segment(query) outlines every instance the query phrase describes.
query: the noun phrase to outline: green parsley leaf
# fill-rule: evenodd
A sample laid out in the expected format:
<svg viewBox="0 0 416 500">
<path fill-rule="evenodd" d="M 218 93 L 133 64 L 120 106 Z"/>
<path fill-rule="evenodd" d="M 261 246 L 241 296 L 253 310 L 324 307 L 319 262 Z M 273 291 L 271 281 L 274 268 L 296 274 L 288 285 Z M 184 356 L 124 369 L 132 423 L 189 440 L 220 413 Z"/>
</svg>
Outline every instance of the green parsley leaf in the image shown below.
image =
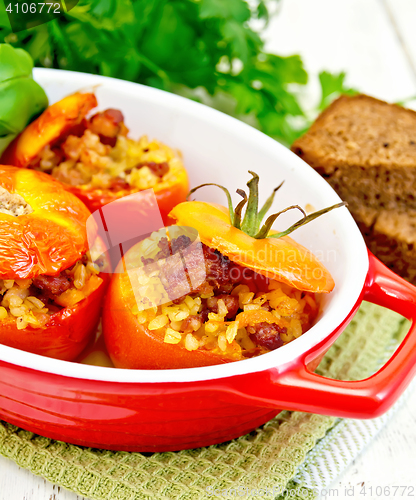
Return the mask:
<svg viewBox="0 0 416 500">
<path fill-rule="evenodd" d="M 357 94 L 359 92 L 354 89 L 346 87 L 345 82 L 346 73 L 342 72 L 338 74 L 332 74 L 326 71 L 324 71 L 319 74 L 319 80 L 320 82 L 322 95 L 321 96 L 321 101 L 317 108 L 321 111 L 324 110 L 334 99 L 338 97 L 342 94 L 351 95 Z"/>
<path fill-rule="evenodd" d="M 283 57 L 265 52 L 262 32 L 278 0 L 81 0 L 69 12 L 53 21 L 26 31 L 12 33 L 7 23 L 0 23 L 0 40 L 28 51 L 37 66 L 58 68 L 104 75 L 137 82 L 172 92 L 177 92 L 190 98 L 219 108 L 247 122 L 288 146 L 311 124 L 309 114 L 304 111 L 299 96 L 307 84 L 308 76 L 298 55 Z M 345 74 L 333 75 L 323 71 L 320 76 L 322 98 L 316 113 L 342 92 L 353 92 L 344 85 Z"/>
</svg>

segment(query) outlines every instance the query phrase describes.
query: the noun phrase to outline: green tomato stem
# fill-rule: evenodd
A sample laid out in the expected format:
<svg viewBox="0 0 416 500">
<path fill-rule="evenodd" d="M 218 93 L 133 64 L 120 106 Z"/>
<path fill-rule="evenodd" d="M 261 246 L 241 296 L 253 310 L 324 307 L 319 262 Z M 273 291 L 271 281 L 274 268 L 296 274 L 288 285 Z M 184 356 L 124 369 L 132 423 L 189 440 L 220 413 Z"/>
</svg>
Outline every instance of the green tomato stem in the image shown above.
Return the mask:
<svg viewBox="0 0 416 500">
<path fill-rule="evenodd" d="M 236 206 L 234 216 L 234 224 L 233 224 L 237 229 L 241 229 L 241 216 L 243 207 L 244 207 L 248 200 L 247 195 L 244 190 L 238 189 L 236 191 L 239 195 L 243 197 L 243 200 Z"/>
<path fill-rule="evenodd" d="M 306 214 L 302 208 L 298 205 L 292 205 L 279 212 L 268 217 L 268 218 L 262 227 L 259 231 L 254 237 L 254 238 L 258 239 L 262 239 L 271 236 L 268 236 L 270 230 L 273 224 L 278 217 L 282 214 L 290 210 L 295 209 L 301 211 L 305 219 L 306 215 Z"/>
<path fill-rule="evenodd" d="M 220 185 L 213 183 L 206 183 L 201 185 L 200 185 L 190 190 L 188 194 L 186 199 L 188 200 L 190 195 L 194 193 L 197 190 L 203 187 L 210 186 L 214 186 L 218 187 L 223 190 L 227 197 L 230 216 L 231 224 L 234 225 L 234 212 L 232 204 L 231 196 L 227 188 L 224 187 Z"/>
<path fill-rule="evenodd" d="M 259 212 L 258 217 L 258 224 L 260 225 L 264 217 L 271 207 L 274 200 L 275 194 L 282 186 L 285 182 L 283 180 L 280 185 L 275 188 L 269 198 L 268 198 Z"/>
<path fill-rule="evenodd" d="M 255 173 L 249 170 L 249 173 L 254 177 L 246 184 L 249 188 L 249 195 L 245 215 L 243 221 L 241 225 L 241 230 L 250 236 L 254 236 L 258 231 L 258 190 L 259 176 Z"/>
<path fill-rule="evenodd" d="M 268 235 L 268 238 L 274 238 L 278 239 L 289 234 L 300 227 L 310 222 L 320 216 L 334 209 L 342 207 L 347 206 L 347 202 L 341 202 L 313 213 L 306 216 L 306 215 L 301 219 L 295 223 L 286 230 L 272 235 Z"/>
<path fill-rule="evenodd" d="M 198 189 L 207 186 L 216 186 L 223 190 L 227 197 L 231 224 L 236 228 L 241 230 L 250 236 L 257 239 L 272 238 L 278 239 L 291 233 L 298 228 L 310 222 L 320 216 L 334 209 L 347 206 L 346 202 L 339 203 L 307 215 L 303 209 L 298 205 L 292 205 L 275 214 L 269 216 L 260 230 L 260 225 L 265 215 L 272 205 L 276 193 L 282 186 L 284 181 L 274 189 L 272 193 L 266 201 L 260 211 L 258 211 L 258 191 L 259 177 L 255 172 L 249 171 L 253 178 L 247 184 L 249 191 L 248 198 L 245 191 L 239 188 L 236 192 L 244 199 L 239 202 L 234 211 L 230 193 L 225 187 L 214 183 L 209 183 L 203 184 L 192 189 L 188 194 L 187 198 Z M 270 235 L 269 233 L 274 222 L 281 214 L 294 209 L 302 211 L 303 217 L 284 231 Z M 243 207 L 246 206 L 245 215 L 241 223 Z"/>
</svg>

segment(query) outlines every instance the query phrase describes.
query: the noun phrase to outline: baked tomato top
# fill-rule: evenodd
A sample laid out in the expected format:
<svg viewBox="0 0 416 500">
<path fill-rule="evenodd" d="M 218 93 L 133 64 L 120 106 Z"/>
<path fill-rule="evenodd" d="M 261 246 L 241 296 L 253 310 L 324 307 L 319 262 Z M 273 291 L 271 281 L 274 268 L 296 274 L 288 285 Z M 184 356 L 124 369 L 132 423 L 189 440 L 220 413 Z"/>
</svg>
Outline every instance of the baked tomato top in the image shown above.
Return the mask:
<svg viewBox="0 0 416 500">
<path fill-rule="evenodd" d="M 169 213 L 178 225 L 192 227 L 197 229 L 201 242 L 217 250 L 234 262 L 272 279 L 283 282 L 300 290 L 314 292 L 330 292 L 334 287 L 334 281 L 328 270 L 317 259 L 311 252 L 287 236 L 276 239 L 267 238 L 257 239 L 232 226 L 227 209 L 220 205 L 196 201 L 190 201 L 179 204 Z"/>
<path fill-rule="evenodd" d="M 1 163 L 14 165 L 20 167 L 27 167 L 38 157 L 45 146 L 53 143 L 68 132 L 72 128 L 80 124 L 90 110 L 97 106 L 97 101 L 94 93 L 75 93 L 66 97 L 54 104 L 50 106 L 19 135 L 9 146 L 4 153 L 1 159 Z"/>
<path fill-rule="evenodd" d="M 189 194 L 205 186 L 217 186 L 226 193 L 228 201 L 228 209 L 220 205 L 205 202 L 193 201 L 184 202 L 175 207 L 169 215 L 178 225 L 191 227 L 197 230 L 201 241 L 209 247 L 217 250 L 232 261 L 267 277 L 284 283 L 302 291 L 325 293 L 331 292 L 335 285 L 334 281 L 329 272 L 310 251 L 287 236 L 299 227 L 334 209 L 346 206 L 342 202 L 307 215 L 299 205 L 292 205 L 279 212 L 268 216 L 263 224 L 263 220 L 271 207 L 276 193 L 282 186 L 283 182 L 273 190 L 271 195 L 260 209 L 258 205 L 258 191 L 259 177 L 256 173 L 249 171 L 253 178 L 247 183 L 249 190 L 248 196 L 241 188 L 236 191 L 243 199 L 234 209 L 229 191 L 225 187 L 211 183 L 202 185 L 192 189 Z M 272 229 L 273 222 L 282 214 L 294 208 L 302 213 L 302 218 L 284 231 L 278 232 Z M 243 217 L 243 207 L 245 212 Z"/>
<path fill-rule="evenodd" d="M 90 212 L 78 198 L 65 190 L 63 186 L 46 174 L 36 171 L 9 166 L 0 166 L 0 279 L 20 279 L 33 278 L 41 274 L 54 276 L 74 264 L 88 249 L 86 225 Z"/>
</svg>

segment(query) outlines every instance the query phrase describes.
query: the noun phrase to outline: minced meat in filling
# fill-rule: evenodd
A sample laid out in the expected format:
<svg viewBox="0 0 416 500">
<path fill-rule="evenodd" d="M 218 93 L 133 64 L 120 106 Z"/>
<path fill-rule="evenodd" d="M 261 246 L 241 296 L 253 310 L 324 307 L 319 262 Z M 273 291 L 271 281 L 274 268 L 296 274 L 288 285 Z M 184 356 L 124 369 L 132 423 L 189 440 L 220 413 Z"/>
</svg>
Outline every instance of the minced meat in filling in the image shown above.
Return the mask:
<svg viewBox="0 0 416 500">
<path fill-rule="evenodd" d="M 98 275 L 101 267 L 91 261 L 89 251 L 79 261 L 70 268 L 62 272 L 57 276 L 40 275 L 32 279 L 20 279 L 14 280 L 0 279 L 0 320 L 15 319 L 18 328 L 23 329 L 29 326 L 33 328 L 40 328 L 45 326 L 49 320 L 50 315 L 60 311 L 65 307 L 72 307 L 88 296 L 101 285 L 102 280 Z"/>
<path fill-rule="evenodd" d="M 218 251 L 200 243 L 192 244 L 187 236 L 183 235 L 176 239 L 161 238 L 158 242 L 159 251 L 154 258 L 141 257 L 149 276 L 149 282 L 143 281 L 143 302 L 132 308 L 140 323 L 147 324 L 147 329 L 159 331 L 167 343 L 180 344 L 189 350 L 203 349 L 212 351 L 231 360 L 236 360 L 254 356 L 276 349 L 298 337 L 310 327 L 318 312 L 318 308 L 314 294 L 297 290 L 283 283 L 266 278 L 250 269 L 236 264 Z M 151 295 L 149 288 L 154 280 L 157 269 L 158 279 L 171 300 L 159 305 L 146 303 Z M 196 288 L 189 289 L 191 283 L 195 283 L 200 276 L 205 277 Z M 184 262 L 186 279 L 184 280 Z"/>
<path fill-rule="evenodd" d="M 162 183 L 171 181 L 176 174 L 177 169 L 182 166 L 180 155 L 165 145 L 155 140 L 149 141 L 147 136 L 142 136 L 137 142 L 127 137 L 128 130 L 124 124 L 124 118 L 120 110 L 108 109 L 103 112 L 98 113 L 74 128 L 56 143 L 50 146 L 46 146 L 33 166 L 35 169 L 47 172 L 60 181 L 73 186 L 85 186 L 89 188 L 100 188 L 118 191 L 132 187 L 140 190 L 152 188 Z"/>
</svg>

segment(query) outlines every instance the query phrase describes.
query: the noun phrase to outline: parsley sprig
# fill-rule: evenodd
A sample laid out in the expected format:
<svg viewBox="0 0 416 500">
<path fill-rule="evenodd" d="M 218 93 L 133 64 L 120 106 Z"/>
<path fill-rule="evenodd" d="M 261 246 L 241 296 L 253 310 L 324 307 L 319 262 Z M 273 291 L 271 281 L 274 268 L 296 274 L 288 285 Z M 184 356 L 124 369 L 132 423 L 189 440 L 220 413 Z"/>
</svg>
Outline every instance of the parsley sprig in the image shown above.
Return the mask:
<svg viewBox="0 0 416 500">
<path fill-rule="evenodd" d="M 308 76 L 298 55 L 283 57 L 265 52 L 262 32 L 269 19 L 270 12 L 276 2 L 271 0 L 157 0 L 80 0 L 78 4 L 63 16 L 50 22 L 25 31 L 10 33 L 0 15 L 0 40 L 25 49 L 31 54 L 36 66 L 51 67 L 105 75 L 137 82 L 180 94 L 210 104 L 252 124 L 274 138 L 288 145 L 307 129 L 312 117 L 305 112 L 298 98 L 298 89 L 306 85 Z M 327 103 L 329 94 L 333 97 L 344 88 L 343 74 L 333 77 L 326 73 L 321 81 L 324 92 L 322 105 Z"/>
</svg>

